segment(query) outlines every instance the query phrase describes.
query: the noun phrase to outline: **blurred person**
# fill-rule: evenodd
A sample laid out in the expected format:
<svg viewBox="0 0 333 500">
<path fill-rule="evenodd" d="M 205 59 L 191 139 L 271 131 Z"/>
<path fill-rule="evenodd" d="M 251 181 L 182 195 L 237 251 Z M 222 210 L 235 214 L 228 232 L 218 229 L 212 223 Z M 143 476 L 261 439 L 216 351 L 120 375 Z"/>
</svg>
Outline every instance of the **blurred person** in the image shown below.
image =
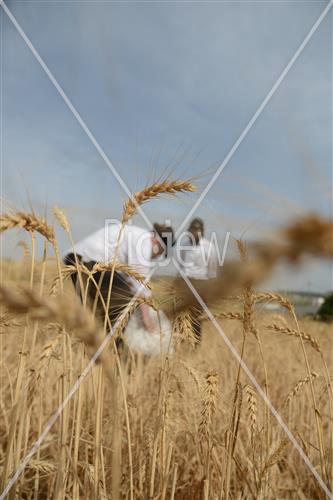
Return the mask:
<svg viewBox="0 0 333 500">
<path fill-rule="evenodd" d="M 178 257 L 178 263 L 184 274 L 191 280 L 207 280 L 216 278 L 217 272 L 217 263 L 216 252 L 212 243 L 208 240 L 204 238 L 204 221 L 200 218 L 194 218 L 191 222 L 185 237 L 181 243 Z M 200 306 L 197 306 L 192 312 L 192 325 L 195 337 L 198 343 L 201 343 L 202 331 L 200 317 L 202 310 Z"/>
<path fill-rule="evenodd" d="M 114 257 L 117 262 L 131 266 L 135 270 L 147 277 L 157 259 L 167 255 L 168 249 L 173 238 L 173 231 L 171 227 L 166 226 L 155 223 L 151 231 L 132 225 L 126 225 L 121 228 L 121 223 L 113 223 L 107 225 L 75 244 L 73 249 L 65 254 L 64 261 L 65 265 L 75 265 L 75 255 L 79 262 L 84 264 L 90 270 L 97 263 L 111 263 Z M 112 327 L 135 294 L 147 296 L 151 293 L 149 289 L 130 276 L 115 269 L 111 289 L 111 299 L 108 314 Z M 92 303 L 96 302 L 96 312 L 99 319 L 105 320 L 105 310 L 99 294 L 101 295 L 106 304 L 113 270 L 108 271 L 99 271 L 93 274 L 99 289 L 99 293 L 94 283 L 90 279 L 88 289 L 88 295 Z M 150 308 L 147 304 L 141 304 L 139 308 L 142 325 L 147 332 L 153 332 L 155 324 L 151 317 Z M 78 294 L 80 294 L 78 274 L 76 271 L 72 276 L 72 280 Z"/>
</svg>

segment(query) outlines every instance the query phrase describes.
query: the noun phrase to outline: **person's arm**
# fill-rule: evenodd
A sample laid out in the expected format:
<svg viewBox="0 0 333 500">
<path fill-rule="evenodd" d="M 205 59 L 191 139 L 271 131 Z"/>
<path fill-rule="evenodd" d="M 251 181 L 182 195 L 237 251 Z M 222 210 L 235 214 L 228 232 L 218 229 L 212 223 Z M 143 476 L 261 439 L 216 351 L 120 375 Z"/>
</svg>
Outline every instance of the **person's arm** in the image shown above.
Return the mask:
<svg viewBox="0 0 333 500">
<path fill-rule="evenodd" d="M 150 313 L 150 305 L 144 303 L 139 306 L 139 310 L 142 322 L 145 329 L 151 334 L 155 329 L 154 322 L 151 318 Z M 145 297 L 149 297 L 151 295 L 151 291 L 141 283 L 140 283 L 131 277 L 127 277 L 132 289 L 134 295 Z"/>
<path fill-rule="evenodd" d="M 151 318 L 150 313 L 150 306 L 144 303 L 139 306 L 139 310 L 142 322 L 144 327 L 148 332 L 152 333 L 155 329 L 154 322 Z M 138 281 L 133 278 L 128 276 L 127 279 L 131 286 L 134 295 L 145 297 L 149 297 L 151 294 L 151 290 L 144 286 L 143 283 L 139 283 Z"/>
<path fill-rule="evenodd" d="M 141 318 L 145 329 L 150 333 L 152 333 L 155 329 L 155 325 L 150 315 L 150 307 L 146 304 L 141 304 L 140 307 Z"/>
</svg>

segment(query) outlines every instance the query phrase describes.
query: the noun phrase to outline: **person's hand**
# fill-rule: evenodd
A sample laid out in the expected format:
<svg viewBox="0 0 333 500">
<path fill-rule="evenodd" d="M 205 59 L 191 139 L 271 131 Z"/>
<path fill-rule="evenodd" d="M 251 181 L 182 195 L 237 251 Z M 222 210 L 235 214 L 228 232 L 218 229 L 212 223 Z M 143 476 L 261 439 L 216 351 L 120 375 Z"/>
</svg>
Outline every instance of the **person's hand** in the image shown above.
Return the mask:
<svg viewBox="0 0 333 500">
<path fill-rule="evenodd" d="M 140 307 L 142 321 L 145 329 L 150 333 L 153 333 L 155 329 L 154 321 L 152 319 L 150 315 L 149 308 L 150 307 L 146 304 L 142 304 Z"/>
</svg>

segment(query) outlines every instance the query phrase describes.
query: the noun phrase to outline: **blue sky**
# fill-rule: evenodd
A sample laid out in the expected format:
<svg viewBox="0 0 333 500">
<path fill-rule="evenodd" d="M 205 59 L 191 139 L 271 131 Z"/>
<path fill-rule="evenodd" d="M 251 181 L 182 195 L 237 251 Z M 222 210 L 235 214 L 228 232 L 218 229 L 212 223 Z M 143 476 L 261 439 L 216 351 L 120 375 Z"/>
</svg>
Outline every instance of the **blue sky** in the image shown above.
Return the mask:
<svg viewBox="0 0 333 500">
<path fill-rule="evenodd" d="M 186 2 L 10 1 L 6 3 L 130 189 L 135 190 L 168 171 L 175 177 L 196 177 L 199 191 L 203 189 L 326 5 L 326 1 Z M 197 214 L 205 219 L 209 231 L 215 230 L 223 237 L 227 229 L 237 238 L 244 233 L 248 239 L 267 236 L 291 217 L 314 210 L 328 216 L 332 213 L 332 25 L 332 10 L 319 28 L 277 92 L 198 209 Z M 19 208 L 29 208 L 29 200 L 37 212 L 43 213 L 56 203 L 67 211 L 76 240 L 103 225 L 105 218 L 120 217 L 125 194 L 5 14 L 1 12 L 2 34 L 2 132 L 3 198 Z M 311 287 L 319 290 L 332 288 L 332 267 L 327 264 L 309 264 L 295 275 L 281 269 L 272 282 L 275 287 Z M 198 195 L 153 202 L 145 207 L 146 214 L 153 220 L 171 219 L 175 227 L 180 223 Z M 12 255 L 18 236 L 12 234 L 5 237 L 4 252 Z M 62 249 L 69 245 L 59 230 L 59 237 Z"/>
</svg>

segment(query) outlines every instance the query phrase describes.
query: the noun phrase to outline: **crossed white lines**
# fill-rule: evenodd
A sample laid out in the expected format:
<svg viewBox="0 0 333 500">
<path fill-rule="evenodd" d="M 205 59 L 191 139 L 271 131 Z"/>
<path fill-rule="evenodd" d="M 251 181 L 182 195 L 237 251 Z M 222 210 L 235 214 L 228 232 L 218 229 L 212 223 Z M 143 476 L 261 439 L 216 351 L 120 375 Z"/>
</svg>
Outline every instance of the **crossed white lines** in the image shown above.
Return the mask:
<svg viewBox="0 0 333 500">
<path fill-rule="evenodd" d="M 179 227 L 176 233 L 177 237 L 199 206 L 253 126 L 291 69 L 318 28 L 329 12 L 333 4 L 333 0 L 330 0 L 321 14 L 282 72 L 269 92 L 236 141 L 219 167 Z M 231 352 L 255 387 L 261 397 L 285 432 L 295 448 L 329 499 L 333 500 L 333 495 L 304 452 L 283 420 L 270 401 L 250 370 L 240 356 L 238 352 L 226 335 L 190 281 L 180 268 L 177 262 L 173 260 L 174 265 L 211 321 Z M 84 121 L 70 100 L 17 21 L 3 0 L 0 0 L 0 5 L 17 30 L 44 71 L 63 99 L 66 104 L 100 155 L 127 195 L 131 197 L 131 192 Z M 43 441 L 45 437 L 83 381 L 112 337 L 112 329 L 105 338 L 101 345 L 90 360 L 85 369 L 62 403 L 47 423 L 43 431 L 19 466 L 1 494 L 0 500 L 4 499 L 24 470 L 26 466 Z M 140 206 L 136 206 L 138 211 L 151 230 L 152 224 Z M 156 269 L 155 268 L 147 279 L 151 278 Z M 135 301 L 136 296 L 131 300 Z"/>
</svg>

